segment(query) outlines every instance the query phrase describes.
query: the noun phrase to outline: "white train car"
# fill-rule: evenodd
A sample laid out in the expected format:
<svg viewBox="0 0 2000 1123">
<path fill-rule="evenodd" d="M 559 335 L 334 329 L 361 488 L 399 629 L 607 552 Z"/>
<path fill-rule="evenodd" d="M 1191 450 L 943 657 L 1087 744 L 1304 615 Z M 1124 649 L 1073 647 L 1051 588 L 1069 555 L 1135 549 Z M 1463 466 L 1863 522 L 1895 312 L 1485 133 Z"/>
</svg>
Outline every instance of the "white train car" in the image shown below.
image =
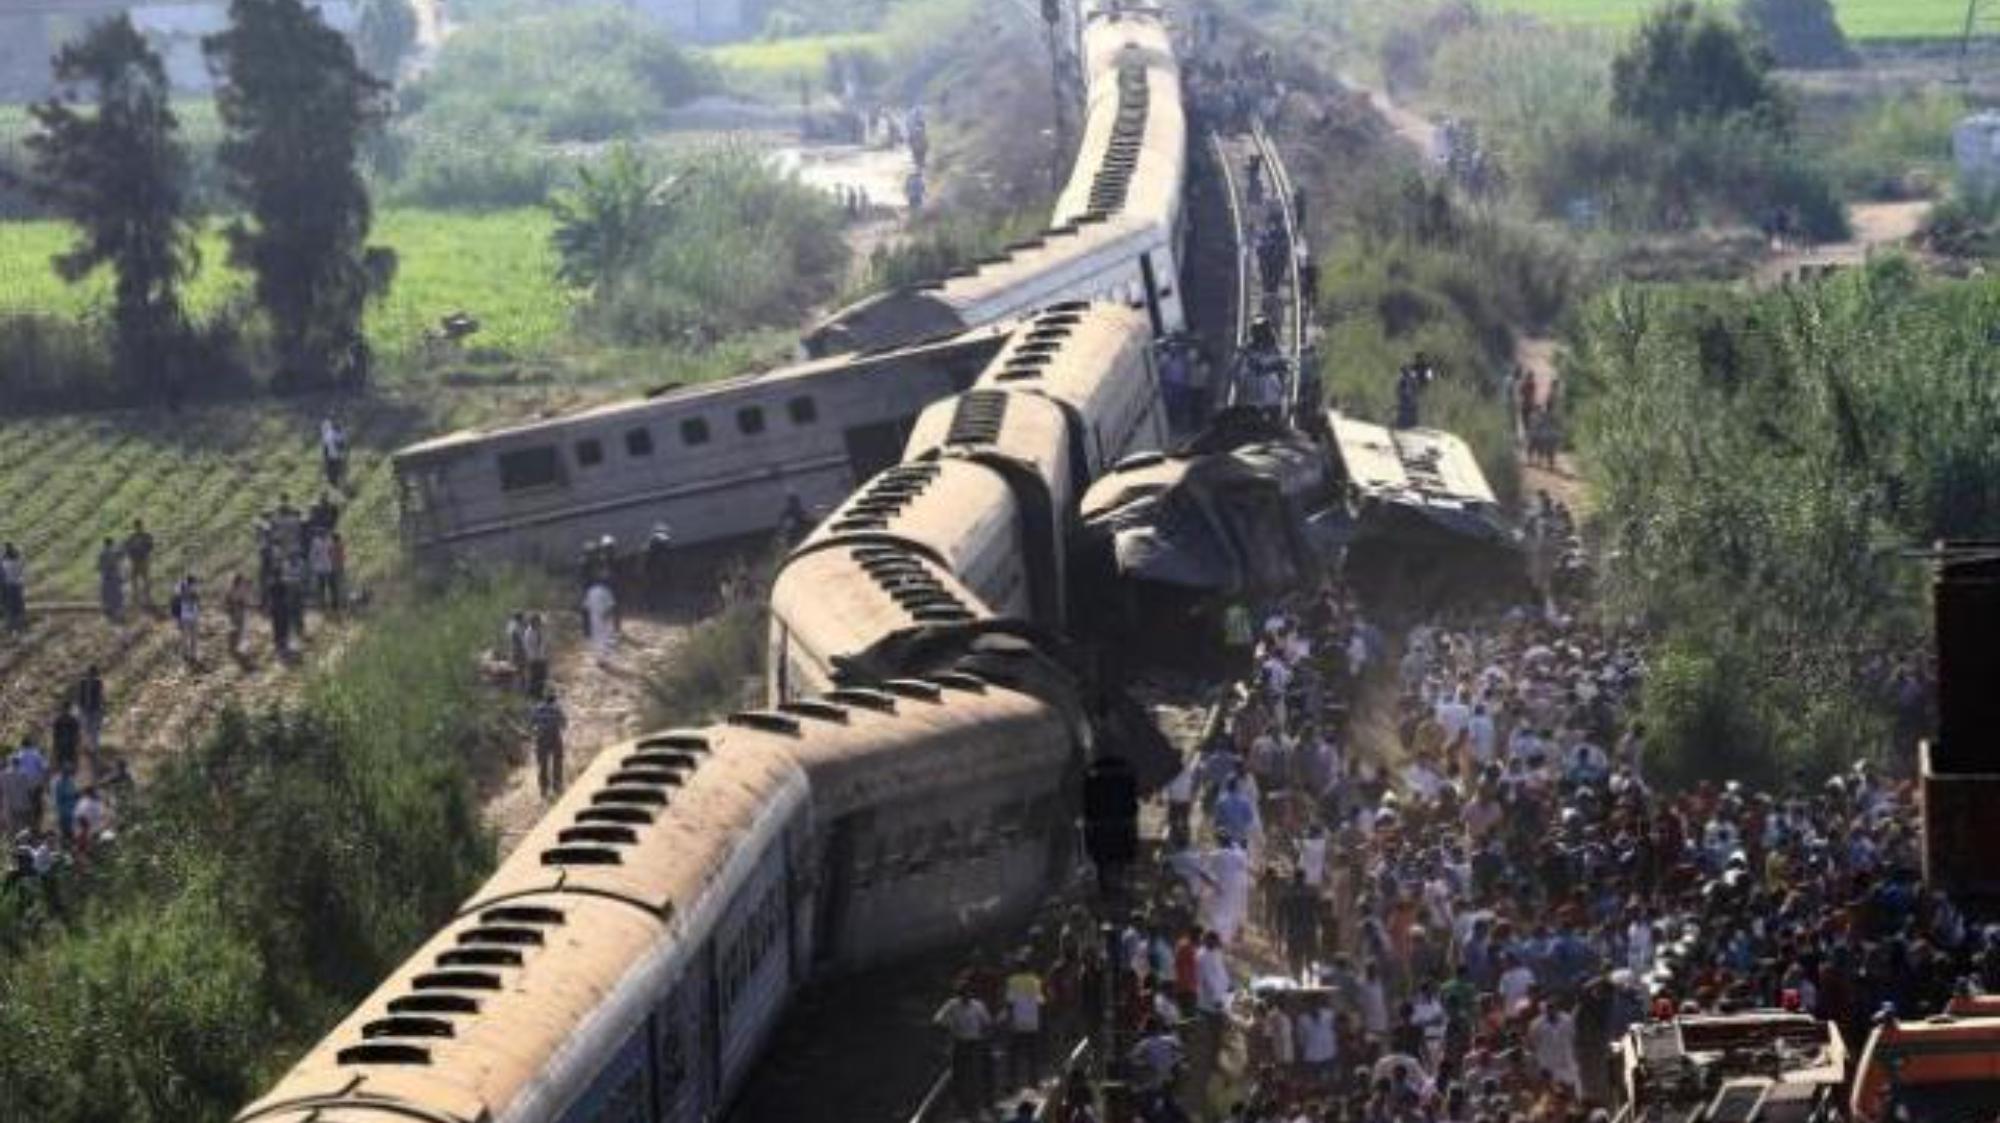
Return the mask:
<svg viewBox="0 0 2000 1123">
<path fill-rule="evenodd" d="M 693 546 L 770 532 L 794 501 L 809 512 L 829 510 L 877 470 L 897 462 L 916 416 L 924 407 L 969 385 L 1009 334 L 1007 328 L 993 328 L 901 350 L 817 361 L 527 423 L 449 434 L 403 449 L 394 456 L 405 542 L 422 557 L 477 555 L 544 564 L 571 559 L 583 542 L 609 535 L 635 549 L 659 523 L 670 527 L 677 546 Z"/>
<path fill-rule="evenodd" d="M 815 972 L 856 968 L 949 941 L 1032 908 L 1071 849 L 1065 800 L 1085 737 L 1068 701 L 952 672 L 740 716 L 708 729 L 654 735 L 606 749 L 499 870 L 442 929 L 237 1121 L 244 1123 L 701 1123 L 717 1118 L 745 1079 L 792 995 Z"/>
</svg>

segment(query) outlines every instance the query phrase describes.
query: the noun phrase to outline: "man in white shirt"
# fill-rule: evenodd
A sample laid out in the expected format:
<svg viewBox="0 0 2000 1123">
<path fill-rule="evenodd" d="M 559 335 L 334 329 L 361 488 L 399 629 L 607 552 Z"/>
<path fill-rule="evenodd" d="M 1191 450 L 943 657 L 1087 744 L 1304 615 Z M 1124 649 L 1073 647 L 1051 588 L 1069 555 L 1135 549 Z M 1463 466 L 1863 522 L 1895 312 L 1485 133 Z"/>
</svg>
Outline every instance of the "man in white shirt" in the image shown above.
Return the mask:
<svg viewBox="0 0 2000 1123">
<path fill-rule="evenodd" d="M 1201 1013 L 1219 1016 L 1225 1012 L 1233 990 L 1226 956 L 1219 937 L 1214 931 L 1204 933 L 1201 949 L 1196 953 L 1197 1008 Z"/>
<path fill-rule="evenodd" d="M 1461 685 L 1435 707 L 1435 718 L 1445 735 L 1444 740 L 1447 745 L 1454 742 L 1467 727 L 1472 716 L 1471 707 L 1467 704 L 1465 690 Z"/>
<path fill-rule="evenodd" d="M 1497 983 L 1504 1009 L 1510 1016 L 1526 1009 L 1529 1005 L 1536 980 L 1533 970 L 1514 955 L 1510 954 L 1503 957 L 1504 968 Z"/>
<path fill-rule="evenodd" d="M 1528 1040 L 1537 1068 L 1568 1088 L 1574 1093 L 1580 1091 L 1580 1074 L 1575 1054 L 1574 1017 L 1546 1002 L 1541 1013 L 1529 1026 Z"/>
<path fill-rule="evenodd" d="M 588 620 L 592 641 L 600 661 L 609 660 L 617 629 L 616 610 L 617 602 L 608 584 L 599 581 L 591 584 L 585 594 L 583 604 Z"/>
<path fill-rule="evenodd" d="M 1492 761 L 1497 747 L 1497 728 L 1486 701 L 1481 701 L 1474 708 L 1468 723 L 1472 753 L 1477 764 L 1483 766 Z"/>
<path fill-rule="evenodd" d="M 992 1028 L 993 1020 L 985 1005 L 973 996 L 970 984 L 962 982 L 955 995 L 944 1003 L 934 1015 L 932 1022 L 945 1030 L 951 1042 L 952 1079 L 954 1094 L 962 1115 L 972 1117 L 983 1114 L 992 1100 L 987 1073 L 987 1037 Z"/>
<path fill-rule="evenodd" d="M 1337 1061 L 1338 1051 L 1337 1021 L 1330 1003 L 1324 998 L 1320 998 L 1306 1011 L 1298 1016 L 1296 1036 L 1299 1061 L 1311 1075 L 1330 1076 Z"/>
</svg>

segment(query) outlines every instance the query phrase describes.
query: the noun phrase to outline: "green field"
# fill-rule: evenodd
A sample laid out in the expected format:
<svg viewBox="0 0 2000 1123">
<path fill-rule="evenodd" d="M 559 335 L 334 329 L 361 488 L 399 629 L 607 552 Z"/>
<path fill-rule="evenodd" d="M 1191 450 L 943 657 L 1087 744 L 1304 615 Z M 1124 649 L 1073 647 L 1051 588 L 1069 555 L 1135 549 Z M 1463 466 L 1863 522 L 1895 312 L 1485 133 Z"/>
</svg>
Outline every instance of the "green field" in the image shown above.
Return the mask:
<svg viewBox="0 0 2000 1123">
<path fill-rule="evenodd" d="M 483 324 L 472 344 L 520 357 L 544 353 L 566 329 L 570 301 L 554 277 L 554 257 L 549 238 L 554 221 L 545 210 L 526 208 L 486 214 L 395 209 L 378 214 L 374 241 L 396 249 L 399 259 L 398 276 L 386 300 L 369 311 L 368 331 L 380 355 L 394 364 L 421 351 L 424 329 L 446 314 L 463 310 Z M 67 246 L 73 230 L 57 221 L 0 223 L 0 313 L 27 311 L 65 315 L 80 314 L 103 300 L 109 286 L 108 272 L 80 285 L 65 285 L 49 268 L 49 258 Z M 247 277 L 229 268 L 220 236 L 212 230 L 202 238 L 202 267 L 190 286 L 187 300 L 197 316 L 212 311 L 247 288 Z"/>
<path fill-rule="evenodd" d="M 718 47 L 708 52 L 709 57 L 727 71 L 763 81 L 783 80 L 805 75 L 819 83 L 825 78 L 827 57 L 837 51 L 882 51 L 887 45 L 887 37 L 876 33 L 846 33 L 741 42 Z"/>
<path fill-rule="evenodd" d="M 1961 32 L 1966 9 L 1965 0 L 1832 0 L 1847 35 L 1857 39 L 1927 38 L 1956 36 Z M 1657 5 L 1657 0 L 1485 0 L 1492 9 L 1527 12 L 1553 21 L 1614 26 L 1632 26 Z"/>
</svg>

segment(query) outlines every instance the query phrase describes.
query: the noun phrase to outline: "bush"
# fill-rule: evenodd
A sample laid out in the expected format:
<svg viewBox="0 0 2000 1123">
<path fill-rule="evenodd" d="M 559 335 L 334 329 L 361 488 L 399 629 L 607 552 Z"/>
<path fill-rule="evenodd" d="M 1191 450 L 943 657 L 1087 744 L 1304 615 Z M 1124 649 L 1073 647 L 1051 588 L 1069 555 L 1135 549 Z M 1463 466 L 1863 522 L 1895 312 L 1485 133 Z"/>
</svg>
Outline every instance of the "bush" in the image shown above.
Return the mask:
<svg viewBox="0 0 2000 1123">
<path fill-rule="evenodd" d="M 1882 199 L 1903 199 L 1927 194 L 1938 185 L 1948 182 L 1953 170 L 1952 132 L 1956 125 L 1970 110 L 1962 94 L 1932 89 L 1886 97 L 1844 121 L 1829 161 L 1840 184 L 1848 193 Z"/>
<path fill-rule="evenodd" d="M 251 716 L 230 711 L 206 742 L 164 765 L 147 789 L 145 805 L 126 817 L 117 847 L 86 880 L 72 879 L 71 925 L 43 932 L 24 957 L 0 960 L 0 1085 L 10 1090 L 0 1117 L 45 1120 L 225 1121 L 447 917 L 493 863 L 492 841 L 482 824 L 474 779 L 495 764 L 494 744 L 518 740 L 519 714 L 481 681 L 475 656 L 494 636 L 495 622 L 535 593 L 523 580 L 507 577 L 436 599 L 388 604 L 400 626 L 368 630 L 332 669 L 314 677 L 298 707 Z"/>
<path fill-rule="evenodd" d="M 1008 243 L 1037 234 L 1045 222 L 1038 212 L 1024 211 L 995 215 L 953 211 L 928 213 L 902 240 L 877 246 L 871 255 L 863 288 L 867 292 L 913 286 L 936 280 L 979 259 L 1002 251 Z"/>
<path fill-rule="evenodd" d="M 1727 288 L 1665 287 L 1617 291 L 1592 304 L 1579 321 L 1570 378 L 1580 404 L 1579 455 L 1590 479 L 1608 559 L 1603 580 L 1613 611 L 1663 628 L 1662 653 L 1681 659 L 1661 698 L 1649 698 L 1658 750 L 1698 771 L 1717 753 L 1731 753 L 1732 772 L 1827 763 L 1882 752 L 1890 724 L 1888 677 L 1894 663 L 1921 660 L 1928 628 L 1922 569 L 1897 556 L 1901 548 L 1948 538 L 1986 539 L 2000 529 L 2000 447 L 1990 437 L 2000 424 L 2000 403 L 1982 366 L 2000 322 L 2000 295 L 1981 283 L 1924 281 L 1906 261 L 1890 258 L 1825 281 L 1750 296 Z"/>
<path fill-rule="evenodd" d="M 414 129 L 398 132 L 400 155 L 383 185 L 388 200 L 394 205 L 485 210 L 541 205 L 562 177 L 557 163 L 521 137 L 466 131 Z"/>
<path fill-rule="evenodd" d="M 659 124 L 667 110 L 712 89 L 717 82 L 711 66 L 677 47 L 656 23 L 617 8 L 589 7 L 467 25 L 447 41 L 430 72 L 403 94 L 404 109 L 416 132 L 430 136 L 454 134 L 473 138 L 503 136 L 552 142 L 594 142 L 635 135 Z"/>
<path fill-rule="evenodd" d="M 773 556 L 771 564 L 755 574 L 743 573 L 732 580 L 733 592 L 721 612 L 695 627 L 645 679 L 646 723 L 653 728 L 689 726 L 708 723 L 756 701 L 766 663 L 769 579 L 779 559 Z"/>
<path fill-rule="evenodd" d="M 641 243 L 623 250 L 617 271 L 601 279 L 581 314 L 584 327 L 610 340 L 626 343 L 669 343 L 707 340 L 749 328 L 796 319 L 797 310 L 833 294 L 848 255 L 833 201 L 824 193 L 774 171 L 755 153 L 728 147 L 701 155 L 661 173 L 642 171 L 662 187 L 653 194 L 650 212 L 630 236 Z"/>
</svg>

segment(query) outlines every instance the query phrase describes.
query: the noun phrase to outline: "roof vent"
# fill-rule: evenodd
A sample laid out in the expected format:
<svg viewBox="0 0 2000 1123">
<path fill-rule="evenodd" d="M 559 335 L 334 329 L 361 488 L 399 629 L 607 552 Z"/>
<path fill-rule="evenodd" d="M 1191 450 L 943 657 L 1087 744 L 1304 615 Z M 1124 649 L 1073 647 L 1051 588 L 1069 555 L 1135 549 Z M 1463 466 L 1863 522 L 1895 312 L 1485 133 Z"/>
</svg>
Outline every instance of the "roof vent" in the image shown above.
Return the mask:
<svg viewBox="0 0 2000 1123">
<path fill-rule="evenodd" d="M 609 866 L 622 864 L 622 857 L 617 851 L 607 847 L 595 846 L 559 846 L 543 850 L 540 856 L 541 865 L 555 867 L 582 866 Z"/>
<path fill-rule="evenodd" d="M 415 1016 L 392 1016 L 371 1021 L 362 1025 L 361 1032 L 363 1039 L 383 1037 L 448 1038 L 455 1036 L 454 1027 L 448 1022 L 438 1018 Z"/>
<path fill-rule="evenodd" d="M 892 714 L 896 712 L 896 700 L 892 695 L 878 690 L 855 687 L 845 687 L 828 691 L 825 696 L 828 700 L 859 709 Z"/>
<path fill-rule="evenodd" d="M 519 950 L 485 947 L 473 947 L 443 951 L 436 957 L 436 964 L 442 967 L 520 967 L 523 962 L 522 954 Z"/>
<path fill-rule="evenodd" d="M 562 911 L 548 907 L 512 905 L 485 909 L 480 915 L 481 922 L 487 924 L 521 924 L 543 926 L 560 926 L 566 921 Z"/>
<path fill-rule="evenodd" d="M 761 732 L 792 736 L 800 735 L 801 724 L 797 719 L 784 714 L 768 711 L 746 711 L 731 714 L 726 720 L 728 724 Z"/>
<path fill-rule="evenodd" d="M 441 970 L 417 975 L 412 981 L 412 988 L 419 990 L 474 990 L 497 991 L 501 989 L 499 976 L 490 972 L 463 970 Z"/>
<path fill-rule="evenodd" d="M 914 679 L 890 679 L 881 684 L 882 688 L 901 698 L 931 702 L 942 701 L 943 689 L 935 683 Z"/>
<path fill-rule="evenodd" d="M 607 788 L 591 794 L 591 804 L 597 808 L 610 805 L 665 807 L 669 801 L 663 792 L 649 788 Z"/>
<path fill-rule="evenodd" d="M 561 829 L 558 834 L 558 842 L 565 844 L 597 843 L 607 845 L 634 845 L 637 841 L 637 832 L 630 827 L 609 825 L 580 825 Z"/>
<path fill-rule="evenodd" d="M 809 719 L 839 724 L 848 724 L 848 712 L 839 705 L 817 700 L 807 699 L 782 704 L 778 708 L 781 712 Z"/>
<path fill-rule="evenodd" d="M 391 1014 L 419 1013 L 476 1015 L 480 1008 L 479 1001 L 471 996 L 445 993 L 407 995 L 390 1000 L 386 1007 Z"/>
<path fill-rule="evenodd" d="M 984 694 L 987 690 L 987 684 L 982 680 L 972 675 L 954 671 L 944 671 L 931 676 L 933 681 L 946 688 L 974 694 Z"/>
<path fill-rule="evenodd" d="M 338 1051 L 336 1055 L 337 1063 L 343 1066 L 376 1065 L 428 1065 L 432 1062 L 429 1049 L 419 1046 L 399 1043 L 377 1042 L 352 1046 Z"/>
<path fill-rule="evenodd" d="M 630 826 L 650 826 L 655 820 L 655 813 L 638 807 L 622 806 L 594 806 L 579 810 L 574 817 L 577 823 L 619 824 Z"/>
<path fill-rule="evenodd" d="M 650 749 L 659 748 L 698 752 L 707 752 L 710 747 L 707 737 L 701 734 L 676 732 L 646 738 L 639 741 L 636 746 L 641 749 Z"/>
<path fill-rule="evenodd" d="M 544 935 L 532 928 L 512 926 L 483 925 L 460 932 L 458 942 L 462 945 L 541 946 L 544 942 Z"/>
</svg>

